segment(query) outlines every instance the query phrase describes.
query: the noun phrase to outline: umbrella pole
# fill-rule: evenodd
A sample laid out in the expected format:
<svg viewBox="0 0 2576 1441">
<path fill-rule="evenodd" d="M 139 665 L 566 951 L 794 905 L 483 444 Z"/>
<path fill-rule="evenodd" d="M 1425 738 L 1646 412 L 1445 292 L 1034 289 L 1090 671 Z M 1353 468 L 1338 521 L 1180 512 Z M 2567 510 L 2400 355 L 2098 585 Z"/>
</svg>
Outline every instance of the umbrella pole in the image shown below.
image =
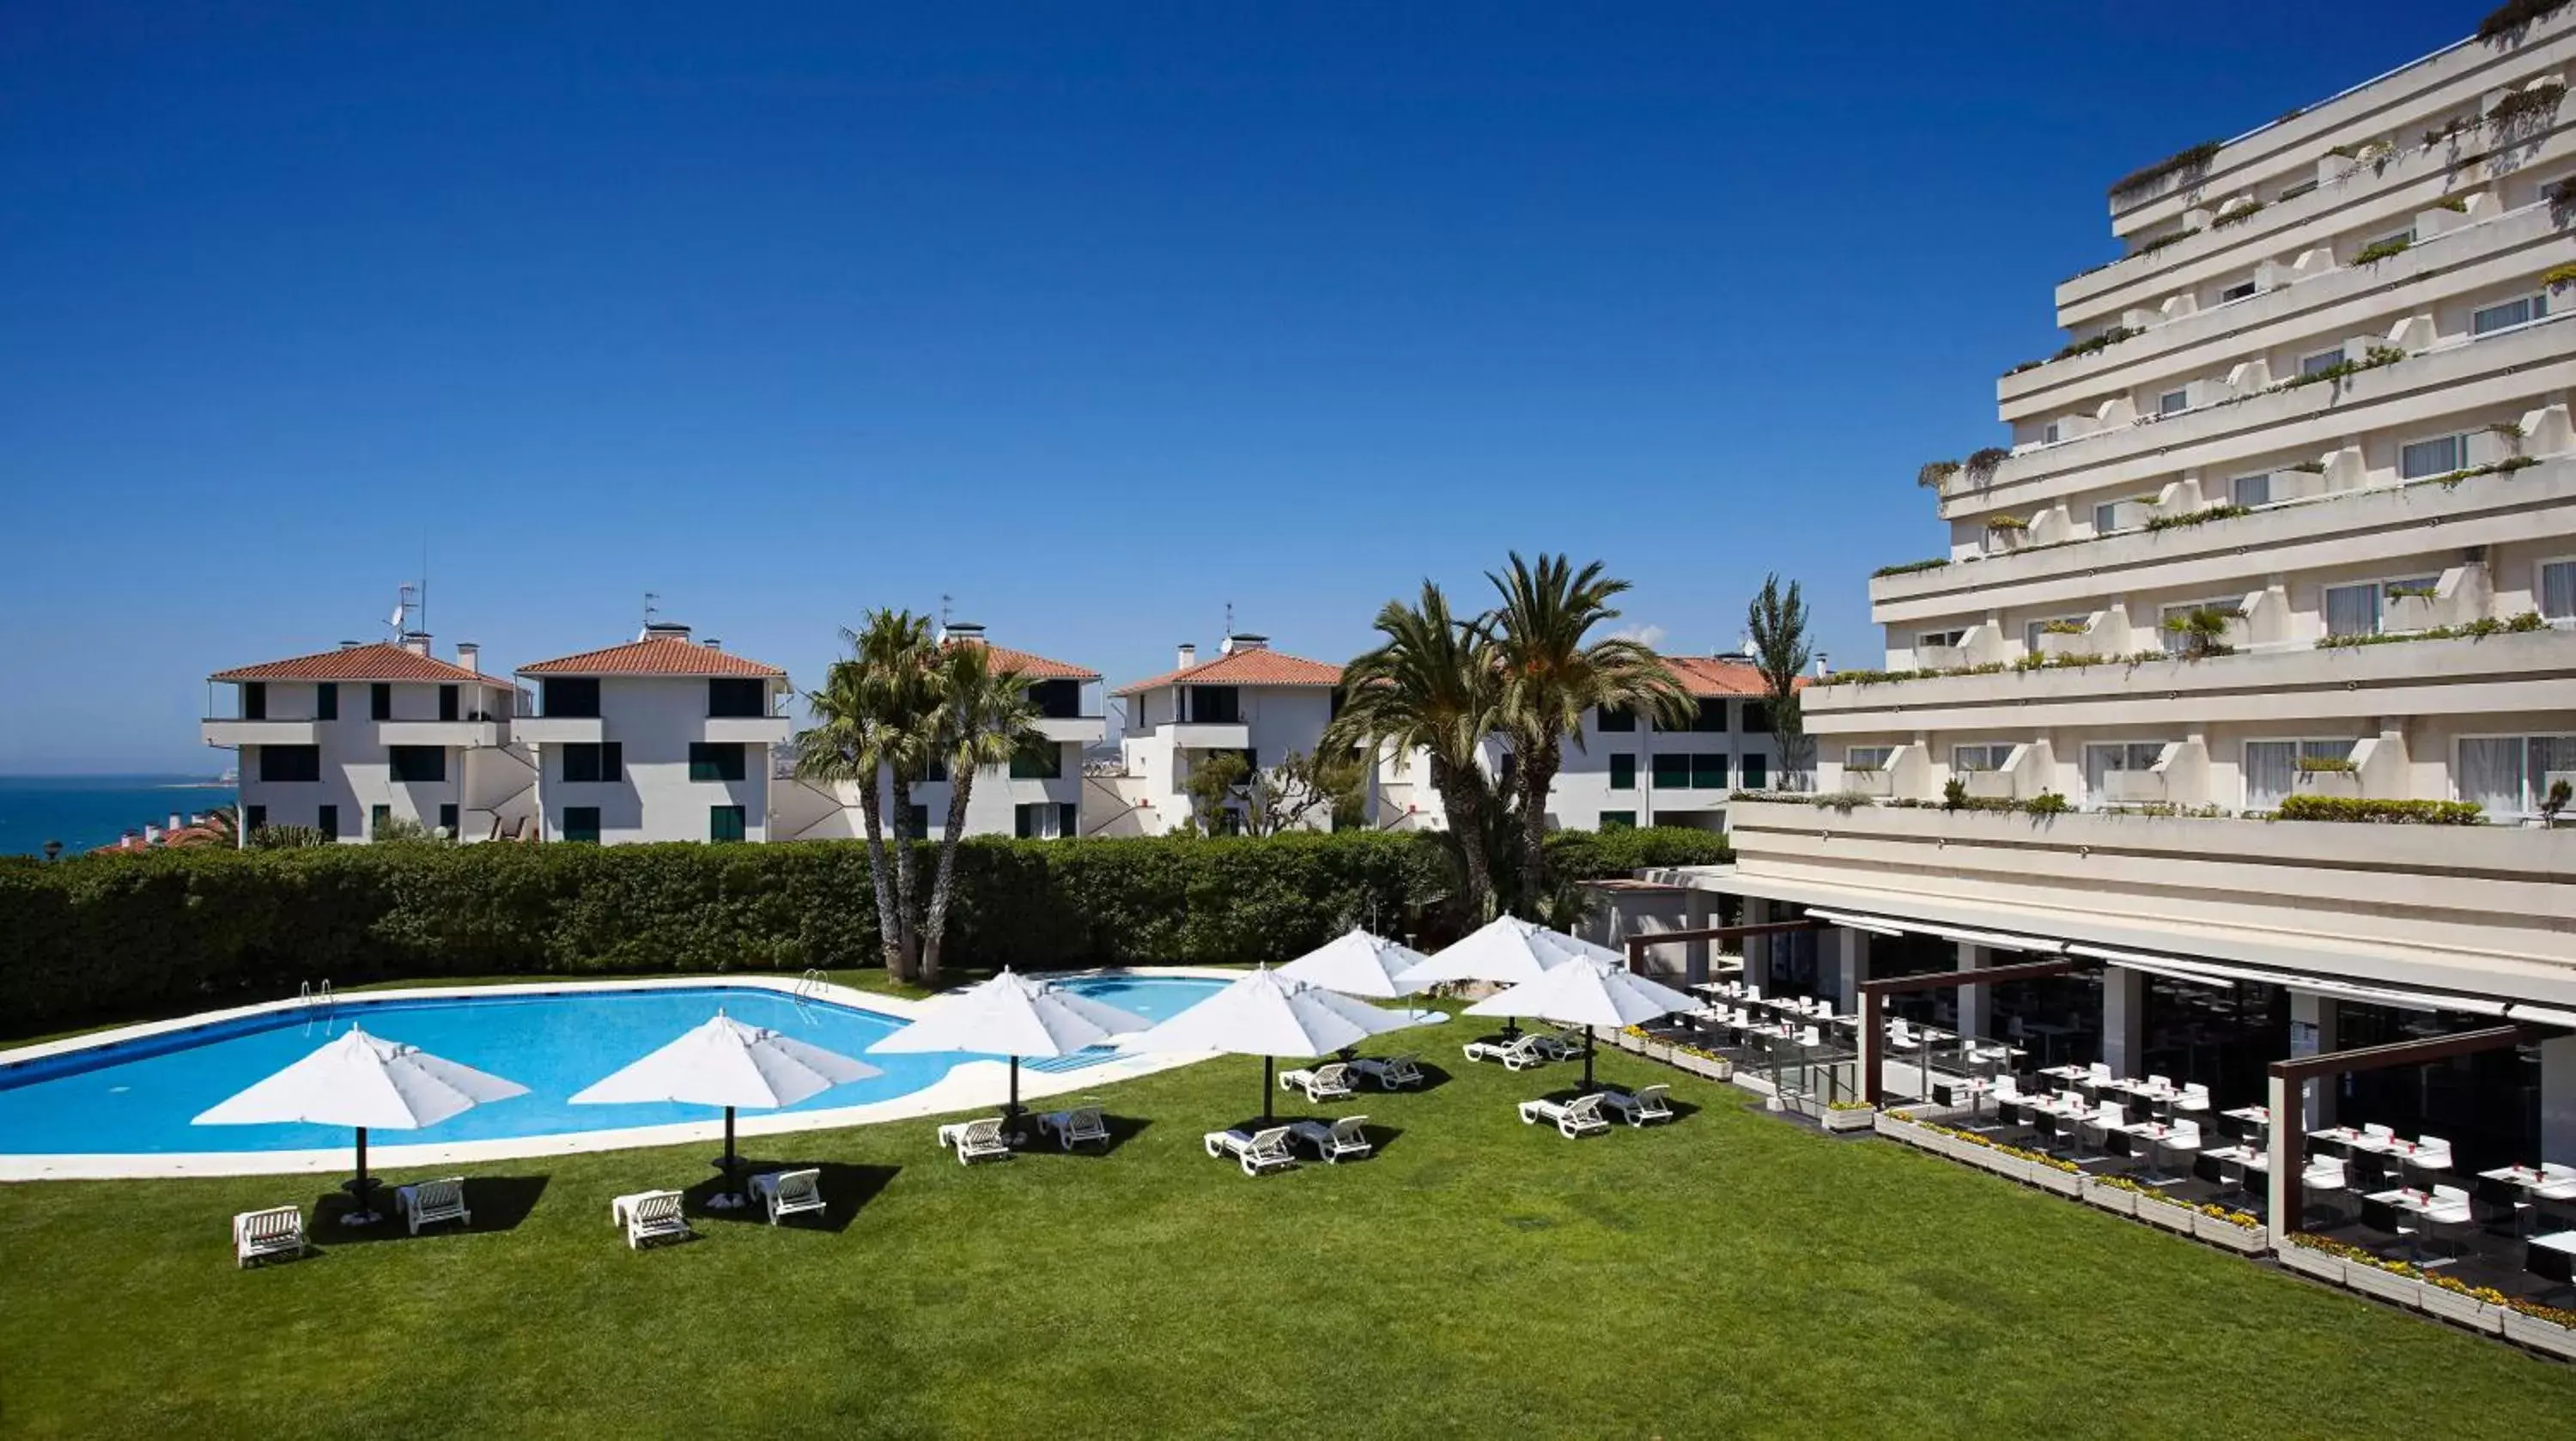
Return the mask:
<svg viewBox="0 0 2576 1441">
<path fill-rule="evenodd" d="M 736 1159 L 736 1137 L 735 1133 L 736 1107 L 729 1105 L 725 1107 L 725 1152 L 722 1168 L 725 1190 L 725 1203 L 731 1205 L 739 1203 L 739 1193 L 735 1183 Z"/>
<path fill-rule="evenodd" d="M 354 1226 L 371 1224 L 379 1218 L 368 1209 L 371 1184 L 367 1174 L 367 1127 L 355 1127 L 356 1173 L 348 1188 L 353 1199 L 353 1209 L 343 1216 L 341 1224 Z"/>
<path fill-rule="evenodd" d="M 1583 1091 L 1588 1094 L 1594 1090 L 1594 1052 L 1595 1036 L 1593 1027 L 1586 1026 L 1586 1042 L 1584 1052 L 1584 1073 L 1582 1087 Z"/>
<path fill-rule="evenodd" d="M 1274 1074 L 1275 1058 L 1264 1056 L 1263 1107 L 1263 1120 L 1265 1125 L 1273 1119 L 1273 1104 L 1272 1099 L 1275 1088 Z"/>
</svg>

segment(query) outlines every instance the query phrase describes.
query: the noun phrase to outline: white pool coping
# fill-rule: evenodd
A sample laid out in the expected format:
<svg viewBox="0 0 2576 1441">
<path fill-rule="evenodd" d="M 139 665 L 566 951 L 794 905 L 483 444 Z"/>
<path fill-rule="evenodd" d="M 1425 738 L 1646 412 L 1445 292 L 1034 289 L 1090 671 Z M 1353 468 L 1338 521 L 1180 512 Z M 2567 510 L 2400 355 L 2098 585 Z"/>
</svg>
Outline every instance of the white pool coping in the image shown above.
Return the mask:
<svg viewBox="0 0 2576 1441">
<path fill-rule="evenodd" d="M 0 1154 L 0 1183 L 49 1180 L 159 1179 L 345 1172 L 352 1166 L 352 1144 L 313 1150 L 66 1154 Z M 460 1142 L 383 1145 L 372 1135 L 368 1155 L 371 1172 L 722 1141 L 724 1129 L 720 1113 L 706 1121 Z M 903 1096 L 848 1107 L 738 1116 L 737 1137 L 760 1137 L 916 1119 L 1003 1104 L 1008 1098 L 1009 1066 L 999 1059 L 960 1063 L 938 1082 Z M 772 977 L 722 975 L 597 981 L 573 980 L 502 985 L 393 987 L 343 993 L 332 998 L 338 1007 L 363 1007 L 372 1002 L 667 989 L 741 988 L 800 994 L 799 981 Z M 0 1052 L 0 1066 L 72 1054 L 249 1018 L 308 1009 L 316 1003 L 299 997 L 129 1026 Z M 1195 1063 L 1208 1055 L 1137 1053 L 1061 1073 L 1021 1070 L 1022 1102 L 1091 1089 Z M 801 991 L 805 997 L 908 1021 L 922 1002 L 818 983 Z M 1242 970 L 1199 966 L 1106 968 L 1049 974 L 1054 978 L 1236 979 Z"/>
</svg>

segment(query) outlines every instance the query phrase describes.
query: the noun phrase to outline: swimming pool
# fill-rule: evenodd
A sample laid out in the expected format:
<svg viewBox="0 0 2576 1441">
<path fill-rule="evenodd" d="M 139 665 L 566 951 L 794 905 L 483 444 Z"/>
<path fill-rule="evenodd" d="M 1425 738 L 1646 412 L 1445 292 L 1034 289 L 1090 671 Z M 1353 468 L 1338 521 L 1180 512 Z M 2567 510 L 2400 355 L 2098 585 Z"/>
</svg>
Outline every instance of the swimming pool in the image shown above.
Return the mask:
<svg viewBox="0 0 2576 1441">
<path fill-rule="evenodd" d="M 671 1103 L 571 1106 L 570 1095 L 710 1018 L 716 1011 L 866 1060 L 884 1075 L 828 1090 L 788 1112 L 837 1111 L 910 1096 L 936 1086 L 958 1065 L 994 1059 L 958 1053 L 865 1056 L 866 1048 L 905 1024 L 893 1011 L 798 996 L 777 985 L 711 983 L 368 995 L 341 999 L 329 1008 L 292 1006 L 0 1065 L 0 1153 L 25 1156 L 241 1153 L 345 1150 L 351 1139 L 345 1128 L 308 1125 L 194 1126 L 191 1117 L 302 1056 L 351 1026 L 526 1085 L 529 1095 L 473 1109 L 421 1132 L 377 1134 L 383 1145 L 491 1142 L 708 1122 L 711 1110 Z M 1207 977 L 1125 973 L 1066 978 L 1066 986 L 1157 1021 L 1211 994 L 1224 983 Z M 1106 1053 L 1089 1053 L 1049 1067 L 1076 1070 L 1110 1059 Z"/>
</svg>

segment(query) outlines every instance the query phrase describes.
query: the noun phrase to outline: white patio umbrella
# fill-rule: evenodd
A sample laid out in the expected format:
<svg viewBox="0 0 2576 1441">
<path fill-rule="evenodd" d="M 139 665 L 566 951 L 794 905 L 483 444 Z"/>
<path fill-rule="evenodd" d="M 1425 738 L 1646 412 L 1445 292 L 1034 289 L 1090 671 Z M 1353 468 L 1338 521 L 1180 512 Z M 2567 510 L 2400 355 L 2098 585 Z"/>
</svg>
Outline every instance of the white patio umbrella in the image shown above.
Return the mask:
<svg viewBox="0 0 2576 1441">
<path fill-rule="evenodd" d="M 883 1075 L 879 1068 L 780 1034 L 733 1020 L 720 1010 L 709 1021 L 568 1098 L 575 1104 L 670 1102 L 723 1107 L 725 1125 L 725 1155 L 718 1164 L 729 1191 L 710 1200 L 709 1205 L 726 1209 L 743 1203 L 735 1187 L 735 1109 L 774 1109 L 793 1105 L 833 1086 Z"/>
<path fill-rule="evenodd" d="M 1022 1057 L 1052 1058 L 1070 1055 L 1152 1026 L 1150 1019 L 1103 1003 L 1051 982 L 1020 976 L 1007 969 L 985 982 L 926 1002 L 913 1022 L 868 1047 L 869 1053 L 921 1053 L 950 1051 L 1006 1056 L 1009 1061 L 1009 1098 L 1005 1113 L 1015 1121 L 1019 1114 L 1019 1070 Z"/>
<path fill-rule="evenodd" d="M 1528 983 L 1573 957 L 1566 944 L 1573 940 L 1517 917 L 1503 914 L 1428 958 L 1423 965 L 1405 973 L 1404 980 L 1418 988 L 1445 982 L 1482 981 L 1508 986 Z M 1507 1034 L 1517 1028 L 1507 1023 Z"/>
<path fill-rule="evenodd" d="M 1414 981 L 1409 974 L 1430 958 L 1402 944 L 1356 927 L 1279 968 L 1276 974 L 1349 995 L 1378 999 L 1395 999 L 1418 992 L 1432 983 Z"/>
<path fill-rule="evenodd" d="M 346 1032 L 297 1061 L 194 1117 L 192 1125 L 304 1123 L 354 1127 L 356 1143 L 356 1176 L 347 1185 L 359 1209 L 343 1217 L 344 1225 L 370 1224 L 380 1218 L 367 1208 L 369 1193 L 378 1186 L 366 1174 L 369 1129 L 413 1130 L 432 1125 L 474 1106 L 528 1094 L 524 1086 L 420 1051 L 413 1046 L 372 1036 L 353 1024 Z"/>
<path fill-rule="evenodd" d="M 1698 999 L 1616 965 L 1585 958 L 1555 967 L 1533 981 L 1519 985 L 1467 1007 L 1468 1014 L 1531 1017 L 1586 1027 L 1583 1089 L 1593 1089 L 1594 1026 L 1623 1027 L 1674 1012 L 1695 1009 L 1702 1004 Z"/>
<path fill-rule="evenodd" d="M 1144 1032 L 1122 1040 L 1122 1049 L 1153 1052 L 1225 1053 L 1263 1056 L 1263 1119 L 1271 1120 L 1276 1058 L 1305 1059 L 1352 1047 L 1369 1036 L 1424 1023 L 1425 1014 L 1388 1012 L 1330 990 L 1283 976 L 1265 966 Z"/>
</svg>

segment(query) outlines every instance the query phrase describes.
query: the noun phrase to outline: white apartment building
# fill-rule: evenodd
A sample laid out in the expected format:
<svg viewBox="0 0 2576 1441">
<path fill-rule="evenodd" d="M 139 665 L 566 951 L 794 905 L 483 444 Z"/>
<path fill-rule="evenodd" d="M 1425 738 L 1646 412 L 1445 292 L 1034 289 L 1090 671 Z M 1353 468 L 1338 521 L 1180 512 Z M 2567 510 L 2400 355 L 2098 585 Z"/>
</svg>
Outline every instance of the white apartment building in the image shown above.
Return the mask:
<svg viewBox="0 0 2576 1441">
<path fill-rule="evenodd" d="M 231 715 L 208 718 L 200 727 L 206 745 L 236 750 L 243 837 L 265 825 L 314 827 L 335 840 L 366 841 L 399 819 L 471 842 L 519 835 L 534 815 L 531 760 L 511 743 L 516 690 L 505 678 L 480 673 L 478 646 L 460 643 L 453 663 L 433 657 L 429 635 L 409 631 L 396 643 L 344 643 L 335 650 L 216 672 L 208 683 L 232 687 Z"/>
<path fill-rule="evenodd" d="M 2011 371 L 1997 386 L 2011 445 L 1926 471 L 1947 536 L 1935 561 L 1889 568 L 1870 583 L 1892 676 L 1836 676 L 1804 693 L 1805 722 L 1831 804 L 1740 803 L 1732 820 L 1739 860 L 1689 884 L 1744 897 L 1749 919 L 1836 918 L 1812 939 L 1748 941 L 1748 967 L 1850 1001 L 1859 978 L 1993 962 L 1999 955 L 2081 960 L 2098 1055 L 2124 1076 L 2268 1051 L 2270 1061 L 2477 1018 L 2576 1027 L 2576 834 L 2542 815 L 2554 784 L 2576 779 L 2576 6 L 2494 41 L 2465 41 L 2235 139 L 2155 166 L 2111 196 L 2122 257 L 2057 287 L 2056 316 L 2071 343 L 2058 357 Z M 2457 1083 L 2464 1119 L 2441 1124 L 2527 1134 L 2550 1160 L 2576 1161 L 2576 1043 L 2563 1029 L 2525 1047 L 2519 1066 L 2461 1064 L 2423 1077 L 2426 1095 Z M 2478 827 L 2263 820 L 2301 796 L 2474 806 Z M 2092 1045 L 2069 1018 L 2000 1013 L 2039 985 L 1965 988 L 1953 1020 L 1969 1034 Z M 2213 1019 L 2210 993 L 2235 996 L 2237 1020 Z"/>
<path fill-rule="evenodd" d="M 1311 754 L 1338 706 L 1342 667 L 1277 652 L 1259 635 L 1235 634 L 1225 637 L 1215 658 L 1200 663 L 1194 645 L 1179 646 L 1175 670 L 1119 689 L 1113 694 L 1127 702 L 1118 773 L 1085 776 L 1083 832 L 1104 835 L 1161 835 L 1181 829 L 1192 817 L 1186 782 L 1194 766 L 1212 752 L 1236 752 L 1255 770 L 1275 765 L 1292 751 Z M 1318 829 L 1329 823 L 1320 810 L 1310 823 Z"/>
<path fill-rule="evenodd" d="M 774 749 L 788 742 L 791 724 L 783 705 L 792 693 L 784 670 L 722 650 L 718 640 L 695 641 L 686 625 L 650 623 L 632 643 L 527 665 L 517 672 L 538 686 L 538 711 L 515 721 L 511 733 L 528 748 L 537 769 L 536 807 L 545 840 L 600 842 L 667 841 L 761 841 L 769 838 Z"/>
</svg>

